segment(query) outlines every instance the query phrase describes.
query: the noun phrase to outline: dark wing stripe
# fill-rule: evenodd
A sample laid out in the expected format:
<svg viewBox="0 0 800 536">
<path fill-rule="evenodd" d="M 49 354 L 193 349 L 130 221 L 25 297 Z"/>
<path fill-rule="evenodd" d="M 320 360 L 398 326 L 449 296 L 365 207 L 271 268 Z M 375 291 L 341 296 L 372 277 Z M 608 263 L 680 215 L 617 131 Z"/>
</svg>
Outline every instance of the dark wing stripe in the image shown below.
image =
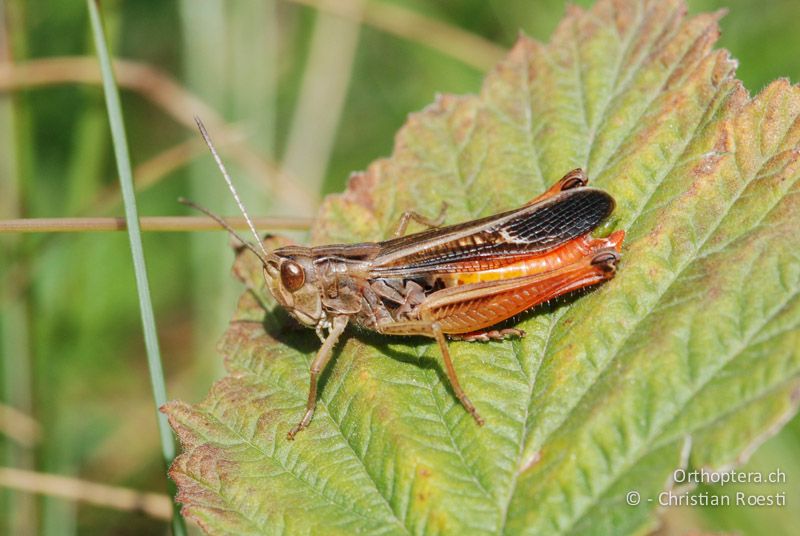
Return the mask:
<svg viewBox="0 0 800 536">
<path fill-rule="evenodd" d="M 535 245 L 546 249 L 591 231 L 614 210 L 614 200 L 604 191 L 583 189 L 574 191 L 571 195 L 566 192 L 557 198 L 557 202 L 544 205 L 540 209 L 526 217 L 511 219 L 497 229 L 510 241 Z"/>
<path fill-rule="evenodd" d="M 371 271 L 376 277 L 406 274 L 410 272 L 435 272 L 476 271 L 514 262 L 516 258 L 549 251 L 572 239 L 589 232 L 613 211 L 614 201 L 610 195 L 600 190 L 584 188 L 564 192 L 539 204 L 508 212 L 484 219 L 416 234 L 382 243 L 382 253 L 375 258 Z M 428 241 L 428 246 L 421 249 L 417 245 Z"/>
</svg>

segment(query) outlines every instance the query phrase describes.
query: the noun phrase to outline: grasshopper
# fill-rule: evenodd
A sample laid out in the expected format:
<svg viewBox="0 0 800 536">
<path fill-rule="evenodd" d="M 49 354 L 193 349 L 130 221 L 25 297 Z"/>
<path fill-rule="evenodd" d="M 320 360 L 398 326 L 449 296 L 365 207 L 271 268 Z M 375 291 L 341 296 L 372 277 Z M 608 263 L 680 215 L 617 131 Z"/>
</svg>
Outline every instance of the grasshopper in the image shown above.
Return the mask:
<svg viewBox="0 0 800 536">
<path fill-rule="evenodd" d="M 181 201 L 211 216 L 260 259 L 266 284 L 275 300 L 303 325 L 315 329 L 322 343 L 310 367 L 310 383 L 304 415 L 287 434 L 289 441 L 310 424 L 316 405 L 318 379 L 349 323 L 386 335 L 430 337 L 437 342 L 453 393 L 479 426 L 485 422 L 461 386 L 448 349 L 447 338 L 469 341 L 485 341 L 525 335 L 517 328 L 494 329 L 496 325 L 528 309 L 562 295 L 612 279 L 619 261 L 624 231 L 616 231 L 604 238 L 594 238 L 589 235 L 612 212 L 616 203 L 607 192 L 587 187 L 588 178 L 582 169 L 571 170 L 545 192 L 516 209 L 472 221 L 441 227 L 446 206 L 435 220 L 409 210 L 401 216 L 393 238 L 384 241 L 311 247 L 289 246 L 267 251 L 256 231 L 226 169 L 200 119 L 197 124 L 259 247 L 241 238 L 225 221 L 197 204 Z M 408 235 L 405 231 L 411 219 L 429 229 Z"/>
</svg>

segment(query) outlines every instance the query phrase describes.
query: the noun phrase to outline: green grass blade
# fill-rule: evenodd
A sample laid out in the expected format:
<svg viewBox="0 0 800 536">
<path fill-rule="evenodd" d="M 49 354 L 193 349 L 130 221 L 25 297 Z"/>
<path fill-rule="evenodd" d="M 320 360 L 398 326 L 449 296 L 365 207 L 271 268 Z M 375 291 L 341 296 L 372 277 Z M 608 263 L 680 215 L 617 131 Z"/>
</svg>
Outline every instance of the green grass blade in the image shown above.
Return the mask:
<svg viewBox="0 0 800 536">
<path fill-rule="evenodd" d="M 87 0 L 93 33 L 102 74 L 105 99 L 109 117 L 112 139 L 122 191 L 141 313 L 149 369 L 156 407 L 156 411 L 163 456 L 168 465 L 176 455 L 175 442 L 165 416 L 157 410 L 166 402 L 166 392 L 154 317 L 150 295 L 133 185 L 132 173 L 119 94 L 115 81 L 98 6 L 96 0 Z M 174 535 L 182 535 L 187 532 L 176 503 L 172 526 Z"/>
</svg>

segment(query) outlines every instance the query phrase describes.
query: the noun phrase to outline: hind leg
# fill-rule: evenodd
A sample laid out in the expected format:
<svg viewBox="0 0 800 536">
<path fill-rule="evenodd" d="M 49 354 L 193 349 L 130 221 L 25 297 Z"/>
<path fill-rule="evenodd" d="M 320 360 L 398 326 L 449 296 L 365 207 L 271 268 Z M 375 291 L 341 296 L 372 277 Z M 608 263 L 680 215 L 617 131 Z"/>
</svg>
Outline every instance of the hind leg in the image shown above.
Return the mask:
<svg viewBox="0 0 800 536">
<path fill-rule="evenodd" d="M 525 336 L 525 331 L 517 328 L 506 328 L 502 329 L 498 329 L 482 330 L 466 333 L 447 336 L 452 340 L 470 342 L 487 342 L 491 340 L 502 340 L 512 338 L 520 338 Z"/>
<path fill-rule="evenodd" d="M 527 202 L 524 206 L 528 206 L 545 200 L 567 190 L 583 187 L 587 185 L 589 181 L 585 172 L 582 169 L 578 168 L 567 173 L 557 182 L 546 191 L 540 195 Z"/>
</svg>

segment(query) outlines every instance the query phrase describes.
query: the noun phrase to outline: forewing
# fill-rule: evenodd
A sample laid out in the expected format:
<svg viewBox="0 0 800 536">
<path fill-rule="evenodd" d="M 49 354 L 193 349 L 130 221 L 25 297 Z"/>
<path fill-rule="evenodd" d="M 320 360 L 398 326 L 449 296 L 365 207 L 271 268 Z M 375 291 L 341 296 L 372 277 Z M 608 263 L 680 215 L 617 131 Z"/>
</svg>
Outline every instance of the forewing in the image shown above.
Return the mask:
<svg viewBox="0 0 800 536">
<path fill-rule="evenodd" d="M 447 227 L 434 229 L 380 243 L 382 251 L 373 261 L 371 273 L 374 277 L 399 277 L 418 274 L 481 271 L 499 267 L 514 262 L 520 258 L 548 252 L 570 240 L 591 231 L 614 210 L 614 199 L 606 192 L 590 188 L 582 188 L 563 192 L 540 203 L 474 221 Z"/>
</svg>

